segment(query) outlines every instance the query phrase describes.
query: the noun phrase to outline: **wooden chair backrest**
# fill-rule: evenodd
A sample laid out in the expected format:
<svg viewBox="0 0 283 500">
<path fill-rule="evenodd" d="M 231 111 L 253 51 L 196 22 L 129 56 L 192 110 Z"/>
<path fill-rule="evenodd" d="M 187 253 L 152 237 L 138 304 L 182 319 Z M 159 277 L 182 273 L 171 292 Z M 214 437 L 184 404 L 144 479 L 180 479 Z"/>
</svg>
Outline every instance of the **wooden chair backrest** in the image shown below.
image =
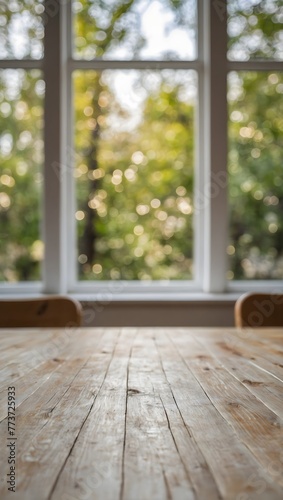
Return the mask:
<svg viewBox="0 0 283 500">
<path fill-rule="evenodd" d="M 251 293 L 247 293 L 242 296 L 236 301 L 234 313 L 235 313 L 235 323 L 236 327 L 250 327 L 254 328 L 261 327 L 279 327 L 283 326 L 283 294 Z"/>
<path fill-rule="evenodd" d="M 58 296 L 40 298 L 17 300 L 0 300 L 0 328 L 37 327 L 53 327 L 80 326 L 82 321 L 82 309 L 79 302 L 70 298 Z"/>
</svg>

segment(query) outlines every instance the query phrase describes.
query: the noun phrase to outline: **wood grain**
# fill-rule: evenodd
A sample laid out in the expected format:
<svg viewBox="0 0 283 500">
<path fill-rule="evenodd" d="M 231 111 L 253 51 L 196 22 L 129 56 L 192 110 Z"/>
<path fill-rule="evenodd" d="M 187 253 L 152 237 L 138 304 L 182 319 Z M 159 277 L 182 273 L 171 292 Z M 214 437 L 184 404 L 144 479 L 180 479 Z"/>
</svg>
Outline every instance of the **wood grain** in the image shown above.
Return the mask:
<svg viewBox="0 0 283 500">
<path fill-rule="evenodd" d="M 259 329 L 255 330 L 176 328 L 79 328 L 71 332 L 65 329 L 46 329 L 0 330 L 0 468 L 1 474 L 0 499 L 35 500 L 280 500 L 283 495 L 283 330 Z M 16 387 L 16 434 L 17 438 L 16 493 L 8 492 L 6 479 L 8 470 L 7 427 L 7 389 L 10 384 Z"/>
</svg>

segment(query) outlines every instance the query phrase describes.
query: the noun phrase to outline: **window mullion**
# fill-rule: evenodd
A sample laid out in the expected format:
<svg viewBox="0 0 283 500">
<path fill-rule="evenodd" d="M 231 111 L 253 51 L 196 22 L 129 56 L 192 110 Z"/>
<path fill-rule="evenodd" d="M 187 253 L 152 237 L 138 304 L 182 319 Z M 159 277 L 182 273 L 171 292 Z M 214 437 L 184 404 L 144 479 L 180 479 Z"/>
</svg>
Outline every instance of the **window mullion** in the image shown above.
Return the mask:
<svg viewBox="0 0 283 500">
<path fill-rule="evenodd" d="M 203 169 L 204 159 L 203 138 L 204 116 L 203 99 L 204 89 L 203 52 L 203 0 L 198 0 L 198 33 L 197 37 L 198 41 L 198 98 L 198 103 L 196 115 L 195 146 L 195 160 L 194 183 L 194 273 L 195 283 L 197 288 L 201 287 L 203 282 L 203 240 L 204 236 L 203 232 L 204 220 L 204 214 L 200 202 L 203 197 L 204 174 Z"/>
<path fill-rule="evenodd" d="M 65 110 L 64 115 L 65 121 L 65 130 L 66 132 L 64 144 L 65 150 L 62 151 L 67 167 L 64 172 L 65 180 L 65 216 L 67 232 L 66 237 L 67 247 L 65 247 L 66 252 L 65 265 L 66 266 L 67 286 L 68 291 L 73 291 L 77 281 L 77 232 L 75 215 L 76 205 L 76 194 L 75 179 L 73 173 L 75 165 L 76 154 L 74 140 L 74 114 L 73 91 L 73 86 L 72 77 L 74 68 L 72 63 L 73 61 L 73 24 L 72 3 L 68 2 L 63 11 L 63 23 L 66 42 L 66 65 L 64 74 L 65 80 L 62 90 L 65 96 Z"/>
<path fill-rule="evenodd" d="M 227 92 L 227 61 L 226 57 L 227 45 L 226 14 L 224 7 L 226 2 L 222 2 L 221 13 L 214 3 L 204 1 L 203 9 L 205 17 L 203 26 L 204 46 L 204 81 L 202 97 L 203 101 L 204 173 L 204 181 L 202 197 L 202 203 L 204 214 L 204 279 L 203 286 L 205 292 L 223 292 L 226 286 L 226 279 L 227 257 L 226 253 L 228 220 L 227 207 L 227 106 L 226 98 Z"/>
<path fill-rule="evenodd" d="M 43 271 L 45 293 L 66 293 L 66 254 L 65 250 L 66 242 L 65 204 L 66 188 L 63 180 L 66 173 L 66 163 L 63 156 L 63 152 L 66 148 L 66 135 L 64 129 L 63 112 L 65 108 L 65 99 L 62 90 L 64 82 L 64 64 L 67 57 L 64 38 L 62 30 L 62 12 L 63 8 L 61 0 L 54 0 L 54 8 L 53 15 L 49 17 L 45 27 L 45 48 L 44 65 L 46 89 L 45 98 L 45 133 L 44 196 L 44 211 L 43 230 L 45 245 L 45 255 Z"/>
</svg>

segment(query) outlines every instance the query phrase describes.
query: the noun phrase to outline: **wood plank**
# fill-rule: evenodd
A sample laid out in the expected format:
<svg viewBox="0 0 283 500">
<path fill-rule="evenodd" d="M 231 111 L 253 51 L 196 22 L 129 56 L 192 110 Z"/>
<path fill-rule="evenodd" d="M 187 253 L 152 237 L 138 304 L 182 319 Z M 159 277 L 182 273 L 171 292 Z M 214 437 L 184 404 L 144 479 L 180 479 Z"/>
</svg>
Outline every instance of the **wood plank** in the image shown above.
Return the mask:
<svg viewBox="0 0 283 500">
<path fill-rule="evenodd" d="M 126 426 L 125 468 L 123 494 L 122 498 L 134 500 L 159 499 L 194 499 L 195 497 L 191 484 L 172 437 L 160 395 L 154 388 L 153 377 L 156 372 L 158 365 L 145 344 L 145 339 L 141 333 L 135 342 L 129 368 L 127 413 Z"/>
<path fill-rule="evenodd" d="M 214 479 L 198 446 L 193 437 L 185 425 L 163 370 L 159 354 L 153 337 L 144 330 L 140 330 L 141 332 L 134 346 L 129 371 L 129 388 L 130 396 L 128 401 L 127 436 L 125 455 L 125 498 L 137 499 L 158 498 L 178 499 L 195 498 L 208 498 L 212 500 L 220 498 Z M 159 335 L 156 330 L 154 335 Z"/>
<path fill-rule="evenodd" d="M 283 350 L 282 346 L 272 342 L 271 339 L 262 338 L 254 334 L 249 336 L 245 339 L 240 338 L 244 344 L 248 346 L 249 350 L 253 350 L 253 352 L 258 353 L 263 357 L 268 360 L 272 362 L 276 362 L 281 363 L 283 356 Z"/>
<path fill-rule="evenodd" d="M 259 368 L 254 362 L 249 359 L 242 358 L 230 352 L 228 357 L 227 355 L 227 350 L 223 346 L 224 341 L 220 344 L 206 337 L 205 340 L 199 336 L 196 340 L 202 344 L 203 348 L 208 350 L 210 354 L 216 358 L 229 372 L 233 376 L 241 383 L 266 406 L 282 419 L 283 419 L 283 381 L 280 380 L 272 374 Z"/>
<path fill-rule="evenodd" d="M 250 393 L 248 389 L 231 375 L 221 364 L 206 351 L 191 337 L 186 339 L 183 334 L 182 339 L 174 340 L 180 355 L 200 384 L 216 408 L 225 420 L 233 427 L 239 438 L 253 454 L 255 458 L 265 471 L 266 476 L 272 481 L 283 486 L 283 478 L 281 474 L 270 474 L 270 469 L 281 464 L 281 451 L 283 447 L 283 421 L 260 401 Z M 184 342 L 187 347 L 184 349 Z"/>
<path fill-rule="evenodd" d="M 269 477 L 250 451 L 238 437 L 230 423 L 225 419 L 192 372 L 191 367 L 194 357 L 193 352 L 190 360 L 190 345 L 186 346 L 186 342 L 180 342 L 181 330 L 178 330 L 178 335 L 174 334 L 171 329 L 164 332 L 170 334 L 171 346 L 165 338 L 158 337 L 158 344 L 161 354 L 165 373 L 174 393 L 175 398 L 184 420 L 198 444 L 214 477 L 223 498 L 228 499 L 247 494 L 249 499 L 281 499 L 282 491 Z M 264 482 L 264 490 L 258 487 L 254 478 Z M 184 352 L 190 361 L 188 363 L 183 357 Z M 184 337 L 189 333 L 185 332 Z"/>
<path fill-rule="evenodd" d="M 113 356 L 108 366 L 96 366 L 95 371 L 103 380 L 96 394 L 94 403 L 89 413 L 87 420 L 82 427 L 74 447 L 67 458 L 65 465 L 54 485 L 51 497 L 52 500 L 79 498 L 87 498 L 109 500 L 119 500 L 121 494 L 123 470 L 123 456 L 125 433 L 125 421 L 127 390 L 127 377 L 129 361 L 131 355 L 132 343 L 136 334 L 136 329 L 122 330 L 118 343 L 113 350 Z"/>
<path fill-rule="evenodd" d="M 14 356 L 12 356 L 10 361 L 0 370 L 0 378 L 2 385 L 14 383 L 19 378 L 27 373 L 34 368 L 39 366 L 48 359 L 58 356 L 62 349 L 68 346 L 73 340 L 70 330 L 62 330 L 60 331 L 38 331 L 34 331 L 32 336 L 27 341 L 26 345 Z"/>
<path fill-rule="evenodd" d="M 0 338 L 0 358 L 1 368 L 10 363 L 17 357 L 21 355 L 26 354 L 28 350 L 35 349 L 41 345 L 42 347 L 48 341 L 53 341 L 57 338 L 58 333 L 52 330 L 41 332 L 37 329 L 33 332 L 29 331 L 23 331 L 22 332 L 20 328 L 21 335 L 14 331 L 7 331 L 5 336 L 1 335 Z"/>
<path fill-rule="evenodd" d="M 15 367 L 9 380 L 7 372 L 1 380 L 0 401 L 0 423 L 7 415 L 6 401 L 7 397 L 7 387 L 13 384 L 16 388 L 17 395 L 16 402 L 16 408 L 49 379 L 50 375 L 55 371 L 59 370 L 62 363 L 71 358 L 80 351 L 81 356 L 88 353 L 89 346 L 95 342 L 85 329 L 83 332 L 79 332 L 83 347 L 78 350 L 77 342 L 75 338 L 69 336 L 69 332 L 62 331 L 57 337 L 56 342 L 53 344 L 53 335 L 51 336 L 46 332 L 41 336 L 47 338 L 46 346 L 40 351 L 36 351 L 28 349 L 23 361 L 20 353 L 19 357 L 21 361 L 13 363 Z M 97 330 L 95 341 L 98 341 L 103 333 L 103 330 Z M 37 340 L 34 336 L 34 342 L 37 346 Z"/>
<path fill-rule="evenodd" d="M 54 372 L 44 386 L 35 391 L 17 410 L 18 447 L 17 468 L 17 492 L 13 496 L 20 499 L 27 500 L 34 497 L 39 500 L 48 498 L 50 492 L 60 470 L 69 454 L 92 404 L 103 378 L 105 370 L 109 363 L 118 333 L 109 330 L 102 339 L 99 348 L 92 356 L 91 343 L 96 344 L 94 336 L 88 335 L 90 346 L 87 341 L 81 346 L 78 338 L 72 357 L 64 363 L 58 372 Z M 5 439 L 7 431 L 7 424 L 5 420 L 0 424 L 0 438 Z M 6 467 L 7 456 L 0 456 L 0 468 Z M 4 498 L 6 486 L 0 485 L 0 497 Z"/>
<path fill-rule="evenodd" d="M 249 329 L 250 333 L 258 338 L 261 338 L 267 341 L 267 342 L 271 341 L 277 343 L 277 344 L 282 346 L 283 345 L 282 326 L 281 328 L 275 327 L 272 327 L 268 328 L 256 328 L 255 330 L 251 329 Z M 235 329 L 236 332 L 239 332 L 239 329 Z M 240 329 L 241 332 L 244 329 Z"/>
<path fill-rule="evenodd" d="M 208 341 L 212 341 L 217 345 L 226 350 L 227 356 L 233 354 L 237 356 L 251 361 L 254 365 L 276 377 L 282 381 L 283 379 L 283 360 L 281 357 L 276 360 L 271 356 L 269 358 L 263 357 L 263 352 L 259 349 L 254 349 L 254 347 L 249 344 L 248 339 L 244 340 L 238 336 L 237 330 L 226 330 L 220 329 L 215 331 L 213 328 L 210 333 L 206 330 L 200 329 L 193 329 L 190 333 L 197 338 L 202 338 Z"/>
</svg>

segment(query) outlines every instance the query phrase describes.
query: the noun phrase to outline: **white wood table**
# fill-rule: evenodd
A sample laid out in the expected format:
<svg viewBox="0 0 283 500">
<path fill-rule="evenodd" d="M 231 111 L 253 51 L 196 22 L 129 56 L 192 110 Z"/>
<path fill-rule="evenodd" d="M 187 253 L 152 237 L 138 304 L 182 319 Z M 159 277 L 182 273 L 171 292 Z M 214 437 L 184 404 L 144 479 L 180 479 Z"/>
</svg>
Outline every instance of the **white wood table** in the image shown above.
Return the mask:
<svg viewBox="0 0 283 500">
<path fill-rule="evenodd" d="M 76 330 L 44 329 L 0 330 L 0 413 L 1 473 L 0 498 L 27 500 L 184 500 L 188 499 L 283 500 L 283 330 L 255 330 L 172 328 L 81 328 Z M 15 396 L 16 425 L 13 435 L 13 392 Z M 9 415 L 7 411 L 8 392 L 10 397 Z"/>
</svg>

